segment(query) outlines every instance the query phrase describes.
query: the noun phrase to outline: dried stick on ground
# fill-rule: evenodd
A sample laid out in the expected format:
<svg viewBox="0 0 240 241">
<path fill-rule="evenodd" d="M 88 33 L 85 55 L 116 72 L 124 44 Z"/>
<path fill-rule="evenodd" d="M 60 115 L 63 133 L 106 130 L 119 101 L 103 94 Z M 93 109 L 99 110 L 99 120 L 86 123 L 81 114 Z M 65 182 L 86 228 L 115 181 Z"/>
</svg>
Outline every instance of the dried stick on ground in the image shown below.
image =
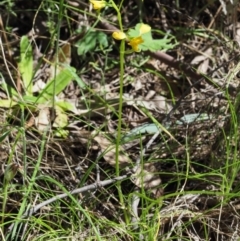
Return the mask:
<svg viewBox="0 0 240 241">
<path fill-rule="evenodd" d="M 23 220 L 31 216 L 43 207 L 60 199 L 62 199 L 69 196 L 70 195 L 77 194 L 92 190 L 96 190 L 99 187 L 107 186 L 108 185 L 114 183 L 118 181 L 122 181 L 125 179 L 130 177 L 131 173 L 111 179 L 99 182 L 96 182 L 94 183 L 81 188 L 76 189 L 67 193 L 60 194 L 53 197 L 31 208 L 26 211 L 25 212 L 20 219 L 21 220 Z M 8 232 L 11 232 L 14 226 L 14 222 L 8 229 Z"/>
</svg>

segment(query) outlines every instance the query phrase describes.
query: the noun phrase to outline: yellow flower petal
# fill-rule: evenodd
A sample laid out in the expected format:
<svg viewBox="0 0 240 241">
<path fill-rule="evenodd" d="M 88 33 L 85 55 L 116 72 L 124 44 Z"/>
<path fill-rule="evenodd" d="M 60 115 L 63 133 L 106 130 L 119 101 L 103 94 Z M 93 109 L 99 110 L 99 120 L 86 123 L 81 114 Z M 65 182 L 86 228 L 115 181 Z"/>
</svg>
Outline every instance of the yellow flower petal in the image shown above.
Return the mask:
<svg viewBox="0 0 240 241">
<path fill-rule="evenodd" d="M 93 9 L 98 10 L 102 9 L 103 8 L 107 5 L 106 1 L 102 1 L 90 0 L 91 4 L 93 5 Z"/>
<path fill-rule="evenodd" d="M 138 46 L 142 43 L 144 42 L 142 38 L 141 37 L 140 35 L 139 37 L 133 38 L 132 38 L 128 44 L 129 45 L 130 45 L 135 52 L 139 52 L 140 50 Z"/>
<path fill-rule="evenodd" d="M 127 37 L 125 33 L 120 31 L 115 31 L 117 32 L 113 32 L 112 37 L 117 40 L 122 40 L 126 38 Z"/>
<path fill-rule="evenodd" d="M 149 25 L 145 24 L 141 24 L 139 31 L 140 31 L 140 35 L 142 35 L 143 34 L 151 31 L 151 27 Z"/>
</svg>

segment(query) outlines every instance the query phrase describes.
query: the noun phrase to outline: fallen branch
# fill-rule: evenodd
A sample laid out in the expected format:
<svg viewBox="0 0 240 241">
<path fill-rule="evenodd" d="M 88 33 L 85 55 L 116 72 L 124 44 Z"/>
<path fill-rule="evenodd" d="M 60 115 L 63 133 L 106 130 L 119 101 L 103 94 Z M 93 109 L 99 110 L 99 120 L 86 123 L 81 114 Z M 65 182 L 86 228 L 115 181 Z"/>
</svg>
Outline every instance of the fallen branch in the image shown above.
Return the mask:
<svg viewBox="0 0 240 241">
<path fill-rule="evenodd" d="M 70 192 L 57 195 L 35 206 L 30 208 L 27 210 L 25 212 L 17 222 L 21 221 L 22 220 L 31 216 L 43 207 L 52 203 L 60 199 L 62 199 L 71 195 L 76 194 L 77 194 L 92 190 L 96 190 L 99 187 L 107 186 L 108 185 L 114 183 L 118 181 L 122 181 L 127 178 L 132 174 L 130 173 L 128 174 L 111 179 L 94 183 L 81 188 L 75 189 L 74 190 Z M 8 229 L 8 232 L 11 232 L 15 224 L 14 222 Z"/>
</svg>

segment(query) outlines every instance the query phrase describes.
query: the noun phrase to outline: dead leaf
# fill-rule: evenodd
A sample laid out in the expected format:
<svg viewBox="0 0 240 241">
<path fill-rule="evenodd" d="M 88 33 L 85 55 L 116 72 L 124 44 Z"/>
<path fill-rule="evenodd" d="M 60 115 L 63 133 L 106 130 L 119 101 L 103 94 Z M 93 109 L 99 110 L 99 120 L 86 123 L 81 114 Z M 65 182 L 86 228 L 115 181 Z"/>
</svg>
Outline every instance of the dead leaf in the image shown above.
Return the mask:
<svg viewBox="0 0 240 241">
<path fill-rule="evenodd" d="M 208 48 L 207 50 L 202 53 L 202 55 L 199 55 L 194 58 L 191 62 L 191 64 L 196 64 L 200 65 L 198 67 L 198 72 L 206 74 L 209 67 L 209 60 L 211 59 L 212 53 L 212 48 Z"/>
<path fill-rule="evenodd" d="M 116 145 L 112 144 L 108 139 L 101 135 L 97 135 L 99 136 L 95 136 L 94 139 L 99 145 L 103 154 L 103 156 L 107 163 L 111 165 L 111 166 L 115 166 L 116 164 Z M 122 148 L 120 146 L 119 151 L 119 166 L 122 168 L 127 166 L 131 164 L 131 161 L 128 156 L 124 153 Z"/>
<path fill-rule="evenodd" d="M 196 65 L 205 60 L 206 58 L 206 56 L 202 55 L 197 55 L 191 62 L 192 65 L 195 65 L 196 63 Z"/>
<path fill-rule="evenodd" d="M 34 85 L 32 91 L 34 93 L 39 92 L 45 88 L 46 84 L 42 79 L 38 79 Z"/>
<path fill-rule="evenodd" d="M 48 107 L 44 107 L 40 109 L 38 117 L 35 118 L 35 125 L 37 129 L 41 132 L 44 132 L 49 125 L 50 123 L 50 111 Z"/>
<path fill-rule="evenodd" d="M 206 74 L 209 67 L 209 59 L 205 59 L 198 67 L 198 72 L 205 74 Z"/>
<path fill-rule="evenodd" d="M 145 190 L 149 190 L 154 194 L 155 198 L 157 198 L 161 196 L 163 192 L 161 187 L 158 186 L 161 184 L 161 180 L 157 170 L 154 164 L 155 163 L 144 163 L 141 167 L 141 164 L 137 169 L 135 173 L 136 174 L 133 174 L 131 179 L 132 181 L 137 187 L 142 188 L 142 186 Z"/>
<path fill-rule="evenodd" d="M 71 61 L 71 45 L 69 43 L 65 43 L 59 50 L 58 55 L 56 53 L 55 56 L 54 55 L 53 60 L 49 70 L 49 79 L 52 79 L 54 76 L 59 74 L 64 67 L 64 65 L 69 65 Z M 60 64 L 62 65 L 58 65 L 56 69 L 56 64 Z"/>
<path fill-rule="evenodd" d="M 138 79 L 132 83 L 132 85 L 135 89 L 135 91 L 141 90 L 143 87 L 143 85 L 140 79 Z"/>
<path fill-rule="evenodd" d="M 155 108 L 159 111 L 161 111 L 161 113 L 167 113 L 172 109 L 172 105 L 167 102 L 167 98 L 161 95 L 155 95 L 154 99 L 151 101 L 155 104 Z"/>
<path fill-rule="evenodd" d="M 25 127 L 27 129 L 31 127 L 35 124 L 35 120 L 34 116 L 31 116 L 29 120 L 26 122 Z"/>
<path fill-rule="evenodd" d="M 60 49 L 58 57 L 60 63 L 69 64 L 70 64 L 71 60 L 71 47 L 70 43 L 67 43 L 63 45 Z"/>
<path fill-rule="evenodd" d="M 206 51 L 202 52 L 202 53 L 201 55 L 197 55 L 191 62 L 192 65 L 196 65 L 205 60 L 211 58 L 212 54 L 212 48 L 208 48 Z"/>
</svg>

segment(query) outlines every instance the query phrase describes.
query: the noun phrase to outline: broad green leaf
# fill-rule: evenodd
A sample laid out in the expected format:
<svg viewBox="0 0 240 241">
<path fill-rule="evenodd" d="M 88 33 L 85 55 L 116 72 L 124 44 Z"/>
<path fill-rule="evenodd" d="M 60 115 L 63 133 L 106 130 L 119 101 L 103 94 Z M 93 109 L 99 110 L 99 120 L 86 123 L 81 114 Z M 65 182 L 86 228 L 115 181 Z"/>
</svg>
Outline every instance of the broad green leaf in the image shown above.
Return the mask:
<svg viewBox="0 0 240 241">
<path fill-rule="evenodd" d="M 162 39 L 160 40 L 149 40 L 143 41 L 145 42 L 141 44 L 140 47 L 143 51 L 146 50 L 154 51 L 161 50 L 167 50 L 172 49 L 175 45 L 168 42 L 171 40 L 167 39 Z"/>
<path fill-rule="evenodd" d="M 142 36 L 148 33 L 149 34 L 151 35 L 151 27 L 149 25 L 141 23 L 139 23 L 135 26 L 134 30 L 133 28 L 131 29 L 129 29 L 128 34 L 130 38 L 139 37 L 137 36 Z M 147 29 L 146 27 L 147 25 Z"/>
<path fill-rule="evenodd" d="M 65 111 L 70 111 L 76 114 L 78 114 L 78 112 L 74 104 L 66 101 L 57 101 L 56 104 L 56 106 L 59 106 L 61 108 Z"/>
<path fill-rule="evenodd" d="M 4 84 L 3 82 L 2 87 L 6 92 L 9 97 L 14 97 L 12 96 L 16 97 L 19 97 L 19 93 L 13 88 L 9 85 L 5 83 Z"/>
<path fill-rule="evenodd" d="M 0 100 L 0 107 L 6 108 L 10 108 L 18 104 L 17 103 L 17 102 L 14 101 L 10 99 L 8 100 Z"/>
<path fill-rule="evenodd" d="M 27 36 L 23 36 L 21 39 L 20 44 L 20 59 L 19 68 L 22 78 L 24 87 L 27 95 L 32 95 L 32 87 L 33 69 L 33 55 L 31 43 L 29 41 Z"/>
<path fill-rule="evenodd" d="M 148 123 L 150 124 L 145 124 L 134 128 L 127 134 L 123 136 L 122 141 L 125 142 L 129 142 L 131 140 L 139 138 L 139 135 L 150 134 L 154 134 L 159 131 L 161 131 L 161 130 L 157 125 L 153 123 Z"/>
<path fill-rule="evenodd" d="M 154 134 L 159 131 L 160 132 L 161 132 L 163 128 L 170 129 L 170 124 L 172 123 L 168 122 L 162 127 L 154 123 L 145 124 L 134 128 L 128 133 L 123 136 L 122 141 L 127 142 L 128 142 L 139 137 L 139 135 L 150 134 Z M 196 121 L 204 121 L 212 119 L 214 117 L 211 115 L 209 115 L 205 113 L 199 114 L 200 113 L 196 113 L 192 114 L 189 114 L 185 115 L 178 120 L 177 120 L 175 124 L 179 125 L 188 124 L 192 123 Z"/>
<path fill-rule="evenodd" d="M 133 29 L 129 29 L 128 34 L 130 38 L 138 37 L 140 33 L 139 34 L 139 30 Z"/>
<path fill-rule="evenodd" d="M 98 44 L 102 46 L 104 48 L 108 47 L 108 38 L 106 34 L 102 32 L 98 32 L 98 36 L 97 40 Z"/>
<path fill-rule="evenodd" d="M 33 104 L 37 102 L 37 97 L 33 96 L 31 96 L 25 95 L 24 97 L 23 95 L 23 100 L 28 103 L 32 103 Z"/>
<path fill-rule="evenodd" d="M 63 91 L 67 86 L 74 78 L 73 73 L 77 71 L 72 67 L 69 66 L 60 71 L 60 72 L 56 77 L 56 78 L 49 81 L 45 87 L 41 92 L 36 102 L 39 103 L 44 103 L 48 101 L 53 99 L 54 96 L 52 95 L 57 95 Z"/>
<path fill-rule="evenodd" d="M 136 25 L 134 29 L 132 28 L 133 29 L 129 29 L 128 34 L 130 38 L 136 37 L 140 36 L 140 28 L 141 24 L 140 23 Z"/>
<path fill-rule="evenodd" d="M 148 32 L 146 33 L 141 36 L 144 41 L 145 42 L 149 42 L 153 40 L 152 37 L 152 36 L 151 32 Z"/>
<path fill-rule="evenodd" d="M 101 32 L 95 31 L 89 31 L 84 38 L 77 42 L 78 51 L 78 55 L 84 55 L 89 52 L 93 51 L 98 45 L 101 45 L 103 47 L 107 47 L 108 45 L 108 39 L 106 34 Z"/>
<path fill-rule="evenodd" d="M 189 114 L 185 115 L 178 120 L 177 119 L 176 124 L 180 125 L 184 124 L 188 124 L 199 121 L 204 121 L 209 120 L 213 118 L 213 116 L 206 113 L 195 113 L 193 114 Z"/>
</svg>

